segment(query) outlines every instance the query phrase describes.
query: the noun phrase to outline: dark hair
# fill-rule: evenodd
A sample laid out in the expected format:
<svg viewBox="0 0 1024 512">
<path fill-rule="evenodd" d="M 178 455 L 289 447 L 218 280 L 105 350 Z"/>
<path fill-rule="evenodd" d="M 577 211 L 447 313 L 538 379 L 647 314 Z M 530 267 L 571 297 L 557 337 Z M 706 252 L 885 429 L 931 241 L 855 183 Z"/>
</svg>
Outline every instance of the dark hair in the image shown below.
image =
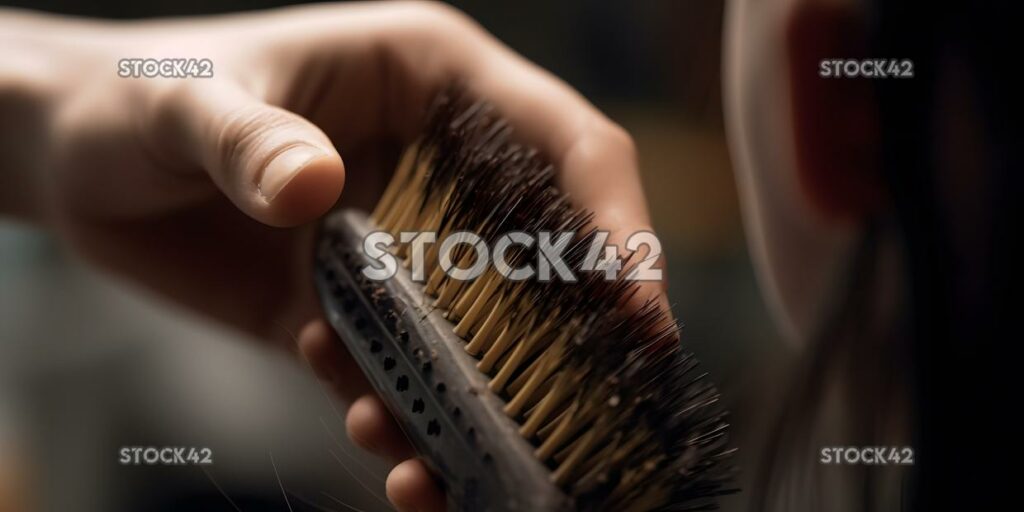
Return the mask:
<svg viewBox="0 0 1024 512">
<path fill-rule="evenodd" d="M 1013 414 L 1007 414 L 1010 365 L 1020 360 L 1009 353 L 1014 338 L 1007 338 L 1019 275 L 1020 253 L 1019 232 L 1021 180 L 1018 152 L 1009 151 L 1017 136 L 1009 129 L 1018 111 L 1010 107 L 1021 90 L 1019 80 L 999 71 L 1009 62 L 1000 58 L 1002 47 L 1008 47 L 1012 18 L 992 4 L 981 5 L 964 2 L 877 2 L 873 5 L 875 53 L 905 55 L 915 61 L 915 79 L 908 81 L 883 81 L 877 85 L 882 115 L 882 161 L 906 258 L 910 350 L 914 358 L 913 400 L 917 422 L 913 441 L 919 454 L 912 503 L 916 510 L 982 510 L 1001 503 L 997 491 L 1010 489 L 998 462 L 1010 456 L 1004 447 L 1015 441 Z M 981 139 L 980 153 L 972 154 L 973 168 L 958 168 L 959 163 L 939 162 L 935 154 L 944 142 L 937 131 L 938 115 L 950 116 L 939 102 L 946 77 L 939 74 L 954 59 L 958 64 Z M 950 201 L 946 195 L 953 182 L 982 181 L 973 196 Z M 968 210 L 979 205 L 982 212 Z"/>
</svg>

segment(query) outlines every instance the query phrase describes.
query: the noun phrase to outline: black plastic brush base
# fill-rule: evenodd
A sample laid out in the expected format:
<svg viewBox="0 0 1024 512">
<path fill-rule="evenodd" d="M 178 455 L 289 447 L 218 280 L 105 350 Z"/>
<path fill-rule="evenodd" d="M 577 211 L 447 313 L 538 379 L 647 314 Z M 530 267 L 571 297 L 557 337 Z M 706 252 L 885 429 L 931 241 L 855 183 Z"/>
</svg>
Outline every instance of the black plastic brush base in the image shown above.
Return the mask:
<svg viewBox="0 0 1024 512">
<path fill-rule="evenodd" d="M 363 212 L 341 211 L 328 216 L 322 228 L 316 254 L 315 279 L 326 316 L 419 453 L 433 469 L 447 492 L 450 510 L 471 511 L 549 511 L 574 509 L 571 499 L 550 481 L 550 470 L 533 457 L 533 447 L 518 434 L 518 425 L 503 413 L 503 402 L 487 388 L 488 378 L 475 368 L 476 361 L 463 350 L 464 342 L 452 333 L 452 324 L 430 307 L 422 292 L 422 285 L 411 281 L 408 270 L 400 267 L 397 276 L 385 281 L 372 281 L 360 272 L 370 261 L 363 253 L 363 237 L 374 230 Z"/>
</svg>

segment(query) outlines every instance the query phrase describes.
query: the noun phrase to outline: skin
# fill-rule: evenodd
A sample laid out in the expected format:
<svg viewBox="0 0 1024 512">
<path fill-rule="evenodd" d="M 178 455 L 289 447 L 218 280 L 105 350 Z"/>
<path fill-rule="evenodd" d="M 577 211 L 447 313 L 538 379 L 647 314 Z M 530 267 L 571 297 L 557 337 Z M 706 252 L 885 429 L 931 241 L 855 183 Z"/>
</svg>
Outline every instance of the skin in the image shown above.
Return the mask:
<svg viewBox="0 0 1024 512">
<path fill-rule="evenodd" d="M 387 495 L 399 510 L 444 510 L 444 496 L 406 444 L 388 412 L 324 321 L 311 287 L 310 255 L 314 222 L 334 204 L 369 206 L 391 172 L 380 157 L 415 136 L 422 111 L 434 92 L 452 78 L 462 80 L 474 95 L 490 100 L 513 124 L 520 139 L 541 149 L 560 167 L 560 184 L 580 206 L 597 212 L 596 224 L 612 232 L 612 243 L 621 243 L 632 232 L 651 229 L 631 137 L 566 84 L 514 53 L 461 13 L 439 4 L 411 3 L 324 5 L 209 18 L 117 23 L 55 17 L 0 9 L 0 186 L 0 211 L 49 230 L 70 250 L 127 281 L 300 354 L 350 404 L 347 432 L 355 442 L 398 463 L 387 479 Z M 214 65 L 214 79 L 118 78 L 117 61 L 137 57 L 210 58 Z M 635 302 L 651 297 L 666 305 L 662 283 L 647 282 Z"/>
</svg>

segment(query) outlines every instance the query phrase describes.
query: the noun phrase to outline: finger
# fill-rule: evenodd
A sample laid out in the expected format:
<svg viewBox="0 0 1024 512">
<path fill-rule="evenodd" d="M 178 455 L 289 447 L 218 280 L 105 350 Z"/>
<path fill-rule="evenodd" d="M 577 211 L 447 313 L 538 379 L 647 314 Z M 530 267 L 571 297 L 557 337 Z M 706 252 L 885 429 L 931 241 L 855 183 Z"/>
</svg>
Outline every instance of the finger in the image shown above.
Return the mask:
<svg viewBox="0 0 1024 512">
<path fill-rule="evenodd" d="M 228 80 L 211 79 L 197 83 L 192 82 L 173 88 L 159 99 L 157 111 L 161 121 L 170 125 L 176 147 L 190 163 L 205 170 L 210 178 L 239 209 L 260 222 L 275 226 L 292 226 L 312 220 L 323 214 L 335 203 L 344 185 L 345 171 L 341 158 L 328 138 L 318 127 L 300 116 L 258 100 Z"/>
<path fill-rule="evenodd" d="M 409 459 L 396 466 L 390 473 L 386 482 L 386 493 L 389 499 L 400 512 L 414 511 L 419 512 L 443 512 L 446 508 L 445 496 L 433 479 L 429 471 L 423 463 L 416 459 Z"/>
<path fill-rule="evenodd" d="M 387 408 L 376 394 L 368 394 L 359 398 L 351 404 L 346 417 L 346 427 L 348 435 L 356 444 L 378 455 L 384 456 L 396 461 L 405 459 L 414 455 L 414 451 Z"/>
<path fill-rule="evenodd" d="M 308 323 L 300 330 L 297 340 L 298 349 L 301 355 L 309 364 L 317 377 L 330 385 L 333 392 L 347 403 L 351 403 L 357 398 L 372 391 L 371 386 L 354 360 L 325 320 L 317 319 Z"/>
</svg>

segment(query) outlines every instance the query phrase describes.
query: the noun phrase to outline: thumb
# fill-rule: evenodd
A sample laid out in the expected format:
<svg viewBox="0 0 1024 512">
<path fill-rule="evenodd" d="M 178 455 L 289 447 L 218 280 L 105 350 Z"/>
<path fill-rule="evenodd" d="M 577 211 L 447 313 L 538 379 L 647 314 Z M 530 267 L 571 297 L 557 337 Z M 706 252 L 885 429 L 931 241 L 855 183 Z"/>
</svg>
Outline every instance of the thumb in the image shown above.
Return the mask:
<svg viewBox="0 0 1024 512">
<path fill-rule="evenodd" d="M 169 114 L 183 138 L 185 156 L 206 171 L 213 182 L 238 208 L 253 218 L 268 225 L 283 227 L 297 225 L 319 217 L 331 208 L 341 193 L 345 178 L 344 166 L 341 158 L 326 135 L 307 119 L 286 110 L 264 103 L 232 83 L 210 80 L 180 88 L 165 98 L 164 113 Z"/>
</svg>

